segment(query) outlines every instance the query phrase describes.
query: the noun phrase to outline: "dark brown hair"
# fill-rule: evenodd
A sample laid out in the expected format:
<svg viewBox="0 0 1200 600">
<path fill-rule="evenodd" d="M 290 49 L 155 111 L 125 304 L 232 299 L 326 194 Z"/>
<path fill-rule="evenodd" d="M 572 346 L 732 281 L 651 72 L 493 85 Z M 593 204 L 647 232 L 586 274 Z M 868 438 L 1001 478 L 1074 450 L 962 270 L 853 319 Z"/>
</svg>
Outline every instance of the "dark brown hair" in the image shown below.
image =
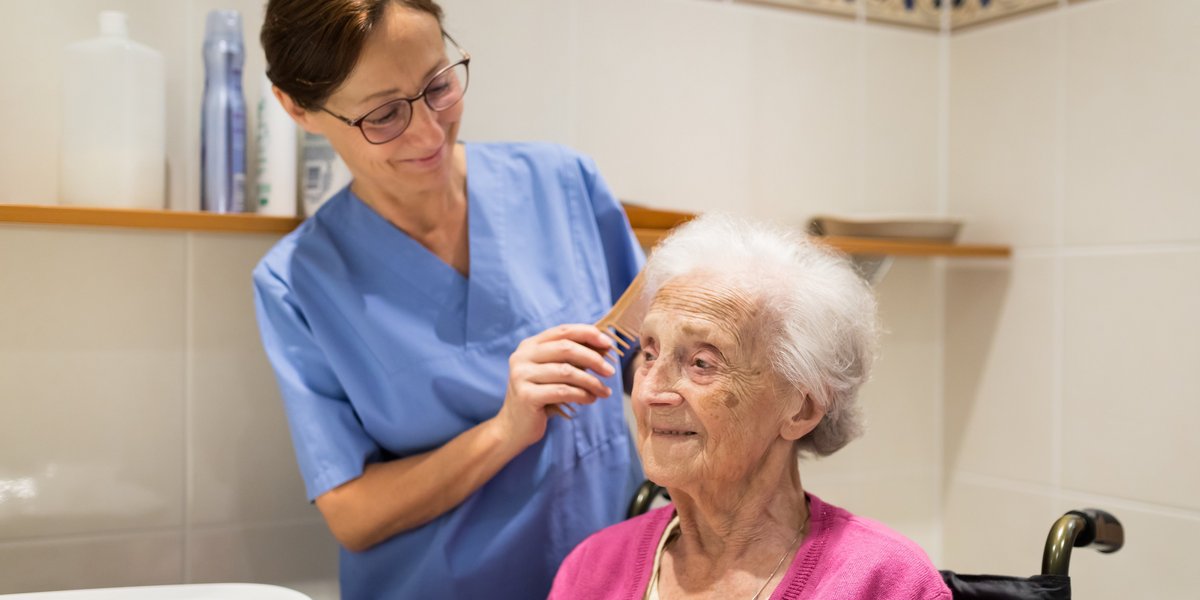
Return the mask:
<svg viewBox="0 0 1200 600">
<path fill-rule="evenodd" d="M 388 5 L 393 3 L 432 15 L 442 25 L 443 11 L 435 0 L 269 0 L 260 37 L 267 61 L 267 75 L 271 82 L 294 100 L 300 107 L 310 111 L 319 108 L 346 79 L 357 62 L 365 40 L 381 19 Z"/>
</svg>

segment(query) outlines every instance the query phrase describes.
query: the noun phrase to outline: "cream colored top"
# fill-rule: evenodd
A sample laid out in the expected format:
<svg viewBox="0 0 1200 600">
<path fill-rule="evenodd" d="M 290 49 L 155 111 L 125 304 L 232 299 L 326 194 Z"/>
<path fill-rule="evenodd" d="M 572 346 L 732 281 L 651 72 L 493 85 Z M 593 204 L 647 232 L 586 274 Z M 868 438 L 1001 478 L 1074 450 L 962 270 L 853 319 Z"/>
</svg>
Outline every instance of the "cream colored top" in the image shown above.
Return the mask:
<svg viewBox="0 0 1200 600">
<path fill-rule="evenodd" d="M 675 514 L 665 529 L 660 540 L 655 553 L 649 585 L 645 594 L 643 600 L 659 600 L 658 587 L 658 583 L 662 556 L 664 555 L 666 546 L 671 542 L 678 533 L 680 520 L 678 514 Z"/>
</svg>

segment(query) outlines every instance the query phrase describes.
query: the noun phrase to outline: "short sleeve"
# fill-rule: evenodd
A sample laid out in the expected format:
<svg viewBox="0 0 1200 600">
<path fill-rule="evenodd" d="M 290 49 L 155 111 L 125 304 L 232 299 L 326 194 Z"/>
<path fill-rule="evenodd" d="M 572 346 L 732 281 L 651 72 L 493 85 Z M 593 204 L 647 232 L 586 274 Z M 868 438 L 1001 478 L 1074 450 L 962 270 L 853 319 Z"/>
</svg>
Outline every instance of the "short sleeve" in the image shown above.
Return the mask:
<svg viewBox="0 0 1200 600">
<path fill-rule="evenodd" d="M 254 287 L 257 319 L 264 348 L 275 373 L 283 400 L 297 459 L 310 501 L 330 490 L 361 475 L 365 464 L 381 454 L 379 447 L 365 430 L 323 351 L 314 339 L 303 313 L 297 305 L 284 278 L 270 268 L 265 260 L 254 270 Z"/>
</svg>

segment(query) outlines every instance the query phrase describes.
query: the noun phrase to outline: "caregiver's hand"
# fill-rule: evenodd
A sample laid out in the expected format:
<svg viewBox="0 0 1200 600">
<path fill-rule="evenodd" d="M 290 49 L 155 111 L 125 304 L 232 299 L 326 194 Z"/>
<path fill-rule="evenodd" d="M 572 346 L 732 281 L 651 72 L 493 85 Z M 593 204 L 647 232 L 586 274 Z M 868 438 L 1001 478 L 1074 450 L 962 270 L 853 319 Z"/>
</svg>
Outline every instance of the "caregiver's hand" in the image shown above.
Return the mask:
<svg viewBox="0 0 1200 600">
<path fill-rule="evenodd" d="M 526 446 L 535 443 L 544 436 L 548 417 L 546 407 L 565 403 L 588 404 L 612 394 L 611 390 L 590 371 L 606 377 L 616 372 L 614 366 L 603 358 L 612 347 L 612 340 L 593 325 L 574 324 L 556 326 L 524 340 L 510 357 L 509 380 L 504 403 L 496 418 L 508 439 Z"/>
</svg>

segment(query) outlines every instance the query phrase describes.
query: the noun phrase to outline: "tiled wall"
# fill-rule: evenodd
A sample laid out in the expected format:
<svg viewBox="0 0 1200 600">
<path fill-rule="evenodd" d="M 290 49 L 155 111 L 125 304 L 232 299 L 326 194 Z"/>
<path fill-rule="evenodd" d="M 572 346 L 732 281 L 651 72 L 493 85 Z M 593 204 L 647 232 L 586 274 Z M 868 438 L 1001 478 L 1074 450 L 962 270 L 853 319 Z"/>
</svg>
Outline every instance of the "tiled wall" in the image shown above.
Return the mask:
<svg viewBox="0 0 1200 600">
<path fill-rule="evenodd" d="M 0 231 L 0 495 L 0 592 L 102 585 L 232 580 L 288 583 L 333 576 L 332 543 L 301 491 L 274 384 L 258 345 L 250 300 L 249 269 L 273 241 L 269 236 L 165 233 L 5 225 Z M 448 27 L 475 56 L 463 135 L 468 139 L 540 139 L 566 142 L 594 156 L 613 189 L 624 199 L 690 210 L 724 209 L 773 217 L 799 226 L 811 213 L 881 211 L 929 214 L 939 210 L 939 38 L 934 34 L 747 5 L 676 0 L 447 0 Z M 822 497 L 892 524 L 938 555 L 941 270 L 934 260 L 903 259 L 879 287 L 888 334 L 876 378 L 864 393 L 873 429 L 835 457 L 803 466 L 806 485 Z M 1 0 L 0 38 L 39 58 L 34 70 L 10 53 L 0 58 L 0 125 L 0 202 L 48 202 L 57 195 L 57 52 L 67 41 L 91 35 L 96 10 L 112 7 L 130 11 L 133 36 L 166 51 L 168 63 L 170 206 L 195 209 L 198 107 L 202 70 L 198 55 L 204 11 L 217 3 L 140 1 L 32 3 Z M 247 20 L 248 74 L 262 68 L 255 40 L 262 5 L 256 0 L 236 1 Z M 258 88 L 247 85 L 248 101 L 255 102 Z"/>
<path fill-rule="evenodd" d="M 1196 598 L 1200 573 L 1188 564 L 1200 529 L 1200 440 L 1192 426 L 1200 420 L 1200 315 L 1200 117 L 1200 44 L 1193 32 L 1200 21 L 1200 4 L 1189 0 L 1094 0 L 956 35 L 951 40 L 950 213 L 967 218 L 966 237 L 972 241 L 1013 242 L 1016 254 L 1007 266 L 952 263 L 947 275 L 945 365 L 946 565 L 960 570 L 1036 573 L 1049 524 L 1066 509 L 1095 506 L 1110 510 L 1127 525 L 1127 547 L 1112 556 L 1077 550 L 1071 569 L 1078 598 Z"/>
<path fill-rule="evenodd" d="M 259 581 L 318 588 L 335 574 L 336 548 L 314 508 L 307 503 L 292 460 L 288 434 L 270 370 L 258 346 L 248 272 L 275 237 L 9 225 L 0 227 L 0 472 L 0 593 L 65 588 L 196 582 Z"/>
</svg>

